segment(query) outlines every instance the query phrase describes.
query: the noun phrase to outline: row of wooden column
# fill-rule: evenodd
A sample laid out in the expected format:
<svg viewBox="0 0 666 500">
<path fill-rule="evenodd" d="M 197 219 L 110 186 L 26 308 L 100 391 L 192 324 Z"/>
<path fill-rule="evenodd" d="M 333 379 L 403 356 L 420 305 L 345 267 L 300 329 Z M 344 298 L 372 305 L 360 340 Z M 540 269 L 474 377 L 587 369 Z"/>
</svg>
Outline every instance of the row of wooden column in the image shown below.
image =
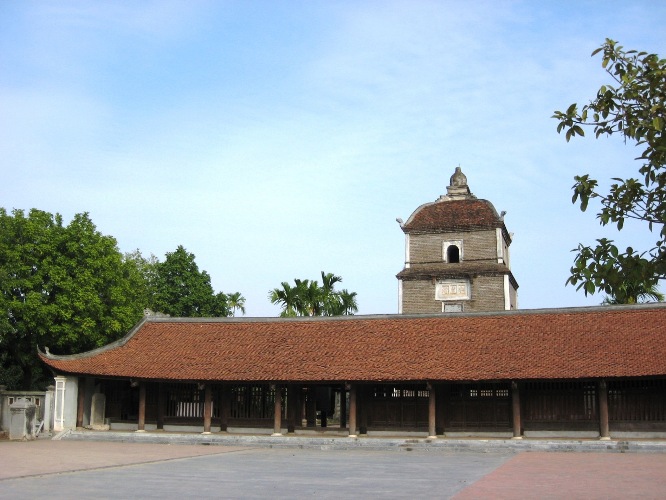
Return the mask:
<svg viewBox="0 0 666 500">
<path fill-rule="evenodd" d="M 600 439 L 610 439 L 609 426 L 608 399 L 607 382 L 601 379 L 598 384 L 599 424 Z M 519 382 L 511 381 L 512 421 L 513 439 L 522 439 L 520 387 Z M 437 437 L 437 409 L 436 392 L 434 384 L 428 384 L 429 393 L 428 410 L 428 431 L 429 437 Z M 349 418 L 348 427 L 350 436 L 356 436 L 358 430 L 357 421 L 357 398 L 358 388 L 356 384 L 349 384 Z M 273 435 L 280 435 L 282 431 L 282 395 L 281 386 L 275 386 Z M 210 384 L 206 384 L 204 390 L 204 433 L 210 433 L 212 417 L 212 389 Z M 139 392 L 138 431 L 145 431 L 146 390 L 146 383 L 139 383 Z M 158 412 L 157 425 L 158 429 L 163 428 L 163 391 L 160 387 L 158 398 Z M 82 421 L 83 409 L 83 390 L 79 394 L 77 424 Z M 294 404 L 300 405 L 300 397 L 294 397 L 291 409 L 287 408 L 290 413 L 294 411 Z M 342 407 L 341 411 L 346 417 L 346 408 Z M 344 391 L 341 400 L 346 402 Z M 293 420 L 295 416 L 291 414 L 289 420 Z"/>
<path fill-rule="evenodd" d="M 204 391 L 204 410 L 203 421 L 204 433 L 210 433 L 212 421 L 212 388 L 210 384 L 205 384 Z M 282 419 L 282 387 L 276 384 L 274 394 L 274 435 L 281 435 Z M 145 431 L 146 397 L 146 383 L 140 381 L 139 391 L 138 431 Z M 350 393 L 350 434 L 356 434 L 356 387 L 352 386 Z M 162 429 L 164 425 L 163 409 L 164 405 L 164 391 L 160 386 L 158 395 L 157 428 Z M 300 405 L 300 397 L 295 395 L 291 398 L 292 404 L 288 410 L 291 414 L 289 420 L 294 420 L 295 407 Z M 341 427 L 346 426 L 346 399 L 343 394 L 341 401 Z M 312 407 L 306 410 L 308 421 L 314 425 L 314 399 L 310 399 Z M 83 396 L 81 392 L 79 402 L 79 413 L 82 421 L 83 407 Z M 223 431 L 226 426 L 223 423 Z M 290 428 L 290 433 L 294 430 Z"/>
<path fill-rule="evenodd" d="M 603 379 L 598 381 L 598 392 L 597 390 L 599 413 L 599 431 L 600 439 L 605 440 L 610 439 L 607 382 Z M 520 398 L 520 387 L 518 382 L 512 381 L 511 384 L 512 410 L 513 421 L 512 423 L 514 439 L 522 439 L 521 405 Z"/>
<path fill-rule="evenodd" d="M 204 433 L 210 433 L 212 420 L 212 388 L 210 384 L 205 384 L 204 389 L 204 414 L 203 419 Z M 139 399 L 138 422 L 137 427 L 138 431 L 145 431 L 146 397 L 146 382 L 139 382 Z M 164 425 L 164 391 L 160 383 L 158 390 L 157 419 L 157 429 L 163 429 Z"/>
</svg>

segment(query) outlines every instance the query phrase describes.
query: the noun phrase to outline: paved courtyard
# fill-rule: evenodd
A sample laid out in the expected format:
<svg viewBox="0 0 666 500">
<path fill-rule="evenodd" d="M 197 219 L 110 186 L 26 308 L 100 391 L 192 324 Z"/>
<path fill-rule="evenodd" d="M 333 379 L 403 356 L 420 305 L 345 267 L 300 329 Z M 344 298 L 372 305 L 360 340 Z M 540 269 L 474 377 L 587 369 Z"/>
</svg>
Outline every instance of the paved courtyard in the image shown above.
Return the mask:
<svg viewBox="0 0 666 500">
<path fill-rule="evenodd" d="M 0 442 L 0 498 L 179 498 L 186 497 L 213 498 L 452 498 L 666 498 L 666 453 L 585 453 L 496 451 L 488 453 L 465 451 L 332 450 L 122 443 L 109 442 L 37 440 L 33 442 Z"/>
</svg>

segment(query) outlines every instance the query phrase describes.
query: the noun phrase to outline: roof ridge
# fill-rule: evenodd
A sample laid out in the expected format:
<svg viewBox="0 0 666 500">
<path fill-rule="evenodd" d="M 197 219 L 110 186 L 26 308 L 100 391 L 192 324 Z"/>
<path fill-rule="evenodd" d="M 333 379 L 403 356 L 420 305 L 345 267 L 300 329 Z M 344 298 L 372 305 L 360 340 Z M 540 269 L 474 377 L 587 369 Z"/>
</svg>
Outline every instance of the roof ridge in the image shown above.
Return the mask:
<svg viewBox="0 0 666 500">
<path fill-rule="evenodd" d="M 517 309 L 513 310 L 452 313 L 418 313 L 411 314 L 385 313 L 358 315 L 275 317 L 266 316 L 248 317 L 148 317 L 143 319 L 148 323 L 167 323 L 171 322 L 184 323 L 250 323 L 295 322 L 322 321 L 326 322 L 362 320 L 397 319 L 407 319 L 452 316 L 458 317 L 463 316 L 473 317 L 478 316 L 537 314 L 568 313 L 581 313 L 599 311 L 619 311 L 666 308 L 666 302 L 651 302 L 638 304 L 612 305 L 573 306 L 549 308 Z"/>
</svg>

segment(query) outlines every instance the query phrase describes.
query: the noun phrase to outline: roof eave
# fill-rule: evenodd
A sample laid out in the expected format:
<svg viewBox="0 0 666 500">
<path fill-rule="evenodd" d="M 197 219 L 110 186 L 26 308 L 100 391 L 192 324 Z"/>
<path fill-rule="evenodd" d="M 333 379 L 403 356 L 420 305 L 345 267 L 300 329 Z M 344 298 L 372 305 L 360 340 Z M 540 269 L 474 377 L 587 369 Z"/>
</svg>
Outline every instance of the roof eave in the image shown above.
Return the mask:
<svg viewBox="0 0 666 500">
<path fill-rule="evenodd" d="M 90 357 L 124 346 L 141 328 L 147 321 L 152 321 L 152 318 L 144 316 L 126 335 L 119 339 L 104 346 L 80 353 L 68 355 L 58 355 L 50 353 L 48 346 L 45 346 L 45 351 L 43 352 L 38 348 L 38 353 L 40 357 L 53 360 L 75 360 Z"/>
</svg>

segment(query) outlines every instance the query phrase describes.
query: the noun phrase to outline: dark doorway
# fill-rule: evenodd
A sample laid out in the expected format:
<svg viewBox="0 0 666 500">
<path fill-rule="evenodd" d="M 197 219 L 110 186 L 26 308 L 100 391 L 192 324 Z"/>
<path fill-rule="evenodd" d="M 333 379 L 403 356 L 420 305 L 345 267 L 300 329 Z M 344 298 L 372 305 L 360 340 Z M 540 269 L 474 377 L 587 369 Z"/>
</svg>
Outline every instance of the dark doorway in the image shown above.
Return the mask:
<svg viewBox="0 0 666 500">
<path fill-rule="evenodd" d="M 450 245 L 447 249 L 447 262 L 450 263 L 459 263 L 460 259 L 460 255 L 459 248 L 455 245 Z"/>
</svg>

